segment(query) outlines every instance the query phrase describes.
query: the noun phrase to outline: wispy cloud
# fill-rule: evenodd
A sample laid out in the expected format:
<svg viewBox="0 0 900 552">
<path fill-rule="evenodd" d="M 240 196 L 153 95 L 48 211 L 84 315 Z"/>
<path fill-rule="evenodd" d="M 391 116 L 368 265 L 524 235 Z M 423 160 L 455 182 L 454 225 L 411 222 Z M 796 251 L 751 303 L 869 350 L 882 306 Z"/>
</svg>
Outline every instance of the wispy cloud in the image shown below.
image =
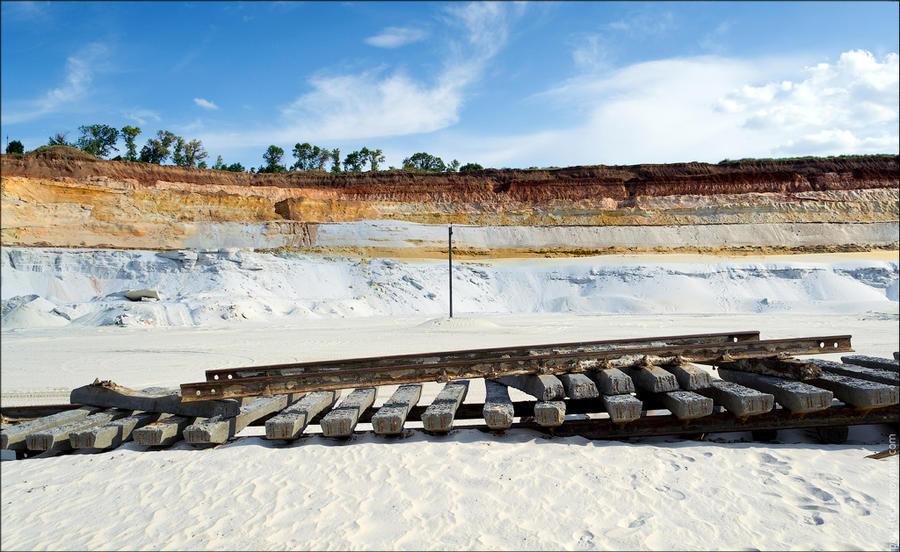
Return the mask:
<svg viewBox="0 0 900 552">
<path fill-rule="evenodd" d="M 48 17 L 49 13 L 48 9 L 50 4 L 49 1 L 38 2 L 36 1 L 22 1 L 8 2 L 2 2 L 2 16 L 24 21 L 31 21 L 42 20 Z"/>
<path fill-rule="evenodd" d="M 583 71 L 593 72 L 608 66 L 609 49 L 607 37 L 601 34 L 590 34 L 586 35 L 578 35 L 572 38 L 569 42 L 573 45 L 572 54 L 572 58 L 577 68 Z"/>
<path fill-rule="evenodd" d="M 211 42 L 214 34 L 216 30 L 215 26 L 211 25 L 199 45 L 196 46 L 187 50 L 175 64 L 172 68 L 172 72 L 178 72 L 186 68 L 202 55 Z"/>
<path fill-rule="evenodd" d="M 486 64 L 506 43 L 510 21 L 510 6 L 503 3 L 472 3 L 463 5 L 452 5 L 444 9 L 440 17 L 451 35 L 460 39 L 450 39 L 440 70 L 430 78 L 416 79 L 401 71 L 383 67 L 352 74 L 330 74 L 323 72 L 308 80 L 311 90 L 299 96 L 282 110 L 282 122 L 274 128 L 268 128 L 238 136 L 234 134 L 206 135 L 203 141 L 211 146 L 232 147 L 238 142 L 255 145 L 290 142 L 298 139 L 339 141 L 432 132 L 452 125 L 459 120 L 459 112 L 465 100 L 465 91 L 482 73 Z M 522 11 L 518 6 L 511 12 Z"/>
<path fill-rule="evenodd" d="M 93 43 L 84 47 L 66 60 L 64 81 L 61 85 L 46 92 L 43 96 L 33 100 L 4 102 L 2 117 L 5 123 L 12 124 L 24 122 L 40 118 L 45 115 L 57 112 L 66 107 L 71 105 L 87 96 L 96 70 L 96 66 L 104 61 L 108 52 L 107 47 L 100 43 Z"/>
<path fill-rule="evenodd" d="M 364 42 L 372 46 L 383 48 L 395 48 L 420 41 L 424 40 L 428 34 L 424 30 L 405 27 L 386 27 L 379 34 L 366 38 Z"/>
<path fill-rule="evenodd" d="M 589 75 L 577 78 L 543 95 L 543 100 L 584 109 L 583 123 L 567 128 L 557 128 L 527 135 L 511 136 L 469 137 L 463 140 L 472 150 L 460 152 L 492 166 L 526 166 L 539 164 L 668 162 L 697 160 L 714 162 L 725 158 L 896 152 L 900 147 L 898 135 L 898 54 L 891 53 L 879 60 L 866 51 L 845 52 L 835 63 L 820 63 L 804 69 L 805 62 L 791 58 L 741 59 L 712 56 L 668 59 L 631 65 L 598 77 Z"/>
<path fill-rule="evenodd" d="M 698 41 L 698 45 L 704 50 L 711 53 L 721 54 L 725 51 L 724 39 L 732 26 L 732 21 L 723 21 L 713 29 L 707 33 Z"/>
<path fill-rule="evenodd" d="M 675 19 L 673 13 L 669 11 L 660 12 L 655 11 L 644 11 L 632 13 L 627 17 L 607 24 L 603 27 L 609 31 L 623 32 L 633 36 L 645 36 L 662 34 L 674 28 L 675 26 Z"/>
<path fill-rule="evenodd" d="M 604 24 L 599 26 L 597 32 L 587 33 L 579 33 L 571 36 L 568 41 L 572 48 L 571 55 L 577 70 L 588 73 L 596 73 L 600 71 L 609 69 L 613 60 L 622 48 L 624 36 L 634 39 L 640 39 L 656 35 L 663 35 L 675 27 L 675 16 L 670 12 L 654 12 L 642 11 L 632 13 L 628 17 Z"/>
<path fill-rule="evenodd" d="M 217 110 L 220 108 L 216 104 L 212 102 L 202 98 L 194 98 L 193 100 L 195 104 L 205 109 L 212 110 Z"/>
<path fill-rule="evenodd" d="M 154 111 L 145 109 L 135 109 L 122 113 L 124 118 L 135 121 L 139 124 L 144 125 L 150 118 L 158 122 L 161 119 L 158 113 Z"/>
</svg>

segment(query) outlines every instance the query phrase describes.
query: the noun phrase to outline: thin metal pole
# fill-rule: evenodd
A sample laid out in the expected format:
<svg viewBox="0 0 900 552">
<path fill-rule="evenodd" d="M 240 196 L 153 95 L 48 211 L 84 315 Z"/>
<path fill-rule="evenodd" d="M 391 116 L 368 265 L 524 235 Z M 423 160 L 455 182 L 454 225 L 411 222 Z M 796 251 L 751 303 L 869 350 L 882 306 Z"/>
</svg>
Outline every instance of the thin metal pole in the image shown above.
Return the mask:
<svg viewBox="0 0 900 552">
<path fill-rule="evenodd" d="M 453 235 L 452 224 L 448 228 L 448 248 L 449 270 L 449 317 L 452 318 L 453 316 L 453 305 L 452 282 L 452 233 Z"/>
</svg>

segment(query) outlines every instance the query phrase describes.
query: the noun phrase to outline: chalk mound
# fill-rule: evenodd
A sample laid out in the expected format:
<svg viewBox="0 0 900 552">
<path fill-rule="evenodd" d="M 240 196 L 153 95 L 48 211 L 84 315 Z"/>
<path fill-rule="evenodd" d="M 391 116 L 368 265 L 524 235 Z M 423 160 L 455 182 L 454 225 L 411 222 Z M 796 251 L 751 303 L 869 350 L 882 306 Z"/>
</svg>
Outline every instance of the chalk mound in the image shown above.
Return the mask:
<svg viewBox="0 0 900 552">
<path fill-rule="evenodd" d="M 498 328 L 498 325 L 485 319 L 464 317 L 446 318 L 442 317 L 429 320 L 417 326 L 423 328 L 462 330 L 477 330 Z"/>
<path fill-rule="evenodd" d="M 42 297 L 32 294 L 25 296 L 17 296 L 3 302 L 2 309 L 2 326 L 4 330 L 13 329 L 63 326 L 68 324 L 68 320 L 54 311 L 56 306 Z"/>
</svg>

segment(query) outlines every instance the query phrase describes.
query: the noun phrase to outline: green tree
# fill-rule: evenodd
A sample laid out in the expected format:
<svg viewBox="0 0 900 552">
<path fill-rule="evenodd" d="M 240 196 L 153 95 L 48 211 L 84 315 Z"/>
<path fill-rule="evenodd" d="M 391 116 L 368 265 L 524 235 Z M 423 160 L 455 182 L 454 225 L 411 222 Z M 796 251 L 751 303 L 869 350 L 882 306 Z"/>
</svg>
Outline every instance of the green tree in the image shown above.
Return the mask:
<svg viewBox="0 0 900 552">
<path fill-rule="evenodd" d="M 342 172 L 341 169 L 341 157 L 339 148 L 336 148 L 331 151 L 332 166 L 331 171 L 333 173 L 338 173 Z"/>
<path fill-rule="evenodd" d="M 483 167 L 479 164 L 470 162 L 465 164 L 460 167 L 459 172 L 463 172 L 479 170 L 483 170 Z"/>
<path fill-rule="evenodd" d="M 200 161 L 197 166 L 201 169 L 205 169 L 207 168 L 207 164 L 206 161 Z"/>
<path fill-rule="evenodd" d="M 344 166 L 344 172 L 362 172 L 362 166 L 365 161 L 360 151 L 355 151 L 348 154 L 343 162 Z"/>
<path fill-rule="evenodd" d="M 203 142 L 195 138 L 189 142 L 184 143 L 184 167 L 192 167 L 196 165 L 199 166 L 199 163 L 203 163 L 203 167 L 199 168 L 206 168 L 206 161 L 202 161 L 210 156 L 203 147 Z"/>
<path fill-rule="evenodd" d="M 321 148 L 316 158 L 315 168 L 318 170 L 325 170 L 325 166 L 331 158 L 332 153 L 330 149 L 325 148 Z"/>
<path fill-rule="evenodd" d="M 211 167 L 215 170 L 227 170 L 227 166 L 224 163 L 223 159 L 221 155 L 218 155 L 217 158 L 216 163 Z"/>
<path fill-rule="evenodd" d="M 294 147 L 292 153 L 296 161 L 291 167 L 291 170 L 305 171 L 313 169 L 320 153 L 320 148 L 307 143 L 297 143 Z"/>
<path fill-rule="evenodd" d="M 311 170 L 323 170 L 328 161 L 332 158 L 332 151 L 328 149 L 306 143 L 297 143 L 293 149 L 293 155 L 296 161 L 290 170 L 298 170 L 302 171 Z"/>
<path fill-rule="evenodd" d="M 75 144 L 78 148 L 97 157 L 107 157 L 112 150 L 119 151 L 115 144 L 118 138 L 119 129 L 103 124 L 95 124 L 93 125 L 85 125 L 78 127 L 82 134 Z"/>
<path fill-rule="evenodd" d="M 458 160 L 454 159 L 446 168 L 447 173 L 448 172 L 455 172 L 459 169 L 460 165 L 460 163 Z"/>
<path fill-rule="evenodd" d="M 69 143 L 66 139 L 68 133 L 59 133 L 59 132 L 49 137 L 48 145 L 51 146 L 63 145 L 67 146 L 71 146 L 74 144 Z"/>
<path fill-rule="evenodd" d="M 263 155 L 263 158 L 266 163 L 265 167 L 261 167 L 257 172 L 262 173 L 280 173 L 287 172 L 287 170 L 284 166 L 280 164 L 284 154 L 284 150 L 277 146 L 271 144 Z"/>
<path fill-rule="evenodd" d="M 367 160 L 370 163 L 371 171 L 378 171 L 378 165 L 385 162 L 385 158 L 381 149 L 376 149 L 374 150 L 366 150 Z"/>
<path fill-rule="evenodd" d="M 139 161 L 160 164 L 168 158 L 171 152 L 171 147 L 178 137 L 169 131 L 159 130 L 155 138 L 148 139 L 147 143 L 141 150 Z"/>
<path fill-rule="evenodd" d="M 173 149 L 172 158 L 173 156 L 173 164 L 177 166 L 186 166 L 184 151 L 185 142 L 183 138 L 179 136 L 180 137 L 176 137 Z"/>
<path fill-rule="evenodd" d="M 6 154 L 24 154 L 24 147 L 21 141 L 17 140 L 12 140 L 14 141 L 9 142 L 6 149 Z"/>
<path fill-rule="evenodd" d="M 403 160 L 403 170 L 419 170 L 433 172 L 443 172 L 446 167 L 442 159 L 424 152 L 413 154 L 413 155 Z"/>
<path fill-rule="evenodd" d="M 224 170 L 232 172 L 245 172 L 244 168 L 241 164 L 236 162 L 226 167 Z"/>
<path fill-rule="evenodd" d="M 119 131 L 126 143 L 126 151 L 125 160 L 130 161 L 137 161 L 137 153 L 135 139 L 142 131 L 140 127 L 125 126 Z"/>
</svg>

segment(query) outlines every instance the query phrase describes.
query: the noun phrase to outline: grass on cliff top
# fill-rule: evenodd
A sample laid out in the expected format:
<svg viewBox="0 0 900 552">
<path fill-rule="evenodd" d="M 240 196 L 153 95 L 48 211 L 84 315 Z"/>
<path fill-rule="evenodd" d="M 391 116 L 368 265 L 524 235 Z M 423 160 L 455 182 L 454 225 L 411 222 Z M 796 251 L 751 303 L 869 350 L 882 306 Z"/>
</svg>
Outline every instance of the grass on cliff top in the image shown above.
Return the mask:
<svg viewBox="0 0 900 552">
<path fill-rule="evenodd" d="M 793 161 L 816 160 L 851 159 L 857 159 L 896 158 L 897 154 L 844 154 L 846 155 L 828 156 L 806 156 L 778 158 L 758 158 L 724 159 L 718 163 L 719 165 L 728 164 L 735 164 L 747 162 L 788 162 Z"/>
<path fill-rule="evenodd" d="M 51 157 L 70 160 L 83 160 L 100 161 L 101 159 L 90 154 L 84 151 L 71 146 L 63 145 L 47 145 L 36 148 L 25 155 L 32 156 Z"/>
</svg>

